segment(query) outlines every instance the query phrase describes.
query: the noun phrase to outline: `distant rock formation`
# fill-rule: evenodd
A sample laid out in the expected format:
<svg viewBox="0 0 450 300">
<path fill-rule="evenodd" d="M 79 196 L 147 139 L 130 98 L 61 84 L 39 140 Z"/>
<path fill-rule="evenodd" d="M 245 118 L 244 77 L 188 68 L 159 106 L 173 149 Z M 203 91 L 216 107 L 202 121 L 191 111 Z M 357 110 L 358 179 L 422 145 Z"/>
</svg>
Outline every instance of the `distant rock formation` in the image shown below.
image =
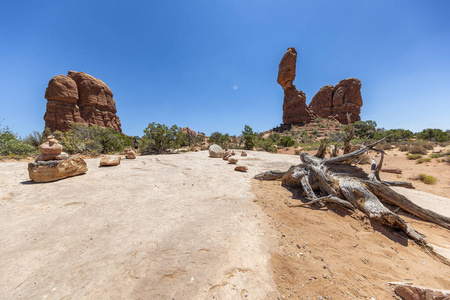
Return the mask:
<svg viewBox="0 0 450 300">
<path fill-rule="evenodd" d="M 289 47 L 284 55 L 279 65 L 279 69 L 277 81 L 282 87 L 284 91 L 283 114 L 283 124 L 302 123 L 309 122 L 311 119 L 311 113 L 306 103 L 306 95 L 301 91 L 299 92 L 293 84 L 294 78 L 295 80 L 297 53 L 293 47 Z"/>
<path fill-rule="evenodd" d="M 70 130 L 74 122 L 91 125 L 95 125 L 112 128 L 122 133 L 120 119 L 116 114 L 116 108 L 112 93 L 108 86 L 102 81 L 83 72 L 69 71 L 67 76 L 63 75 L 57 75 L 50 80 L 44 96 L 47 100 L 47 109 L 44 116 L 45 124 L 52 131 L 66 131 Z"/>
<path fill-rule="evenodd" d="M 309 106 L 306 105 L 306 95 L 302 91 L 298 91 L 293 83 L 296 75 L 296 69 L 297 53 L 294 47 L 289 47 L 280 62 L 277 81 L 282 87 L 284 91 L 283 114 L 283 124 L 297 124 L 309 122 L 318 117 L 337 119 L 340 123 L 347 124 L 347 113 L 351 113 L 351 121 L 354 122 L 360 120 L 360 109 L 363 104 L 360 90 L 361 86 L 361 80 L 354 78 L 341 80 L 335 87 L 331 85 L 327 85 L 321 88 L 313 98 Z"/>
<path fill-rule="evenodd" d="M 331 85 L 327 85 L 321 88 L 316 94 L 309 105 L 309 108 L 315 112 L 318 116 L 323 118 L 336 117 L 339 122 L 345 124 L 347 123 L 347 113 L 351 113 L 350 117 L 352 122 L 359 121 L 360 119 L 360 110 L 363 104 L 360 90 L 361 88 L 361 81 L 355 78 L 343 79 L 334 87 Z"/>
</svg>

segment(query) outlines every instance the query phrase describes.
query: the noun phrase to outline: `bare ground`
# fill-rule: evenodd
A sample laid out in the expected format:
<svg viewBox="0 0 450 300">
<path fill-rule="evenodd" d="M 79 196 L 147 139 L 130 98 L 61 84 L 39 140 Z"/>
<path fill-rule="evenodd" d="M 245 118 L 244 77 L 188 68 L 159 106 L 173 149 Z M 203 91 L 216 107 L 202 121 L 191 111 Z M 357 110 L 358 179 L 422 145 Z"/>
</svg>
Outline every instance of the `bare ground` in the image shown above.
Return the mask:
<svg viewBox="0 0 450 300">
<path fill-rule="evenodd" d="M 0 276 L 0 299 L 70 299 L 74 298 L 105 299 L 127 298 L 136 299 L 318 299 L 390 299 L 395 296 L 388 281 L 406 281 L 434 288 L 448 289 L 450 285 L 450 268 L 432 258 L 416 245 L 394 232 L 373 224 L 363 215 L 352 215 L 341 209 L 330 206 L 320 209 L 299 207 L 291 208 L 286 204 L 301 204 L 294 190 L 288 190 L 276 182 L 259 182 L 251 178 L 258 173 L 274 169 L 284 170 L 299 162 L 298 156 L 280 155 L 249 151 L 249 156 L 238 161 L 250 169 L 246 174 L 233 171 L 234 167 L 219 159 L 212 159 L 204 151 L 176 155 L 142 156 L 134 160 L 123 160 L 119 167 L 98 168 L 99 159 L 87 159 L 89 170 L 87 174 L 51 183 L 33 184 L 28 181 L 25 162 L 0 163 L 0 234 L 2 265 Z M 407 215 L 401 215 L 417 230 L 427 235 L 428 241 L 444 250 L 450 249 L 450 238 L 447 231 Z M 448 207 L 449 199 L 424 193 L 420 197 L 414 190 L 413 198 L 442 214 Z M 402 167 L 386 160 L 386 167 Z M 426 165 L 416 165 L 429 173 Z M 444 178 L 438 181 L 446 189 Z"/>
</svg>

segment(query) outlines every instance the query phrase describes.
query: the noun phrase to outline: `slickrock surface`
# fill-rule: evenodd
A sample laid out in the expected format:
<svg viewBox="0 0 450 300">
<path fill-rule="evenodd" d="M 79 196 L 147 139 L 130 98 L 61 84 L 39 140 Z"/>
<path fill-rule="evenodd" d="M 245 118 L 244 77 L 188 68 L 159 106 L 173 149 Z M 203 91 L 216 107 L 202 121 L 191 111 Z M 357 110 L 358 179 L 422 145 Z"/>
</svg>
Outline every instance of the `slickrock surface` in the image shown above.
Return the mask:
<svg viewBox="0 0 450 300">
<path fill-rule="evenodd" d="M 270 251 L 277 248 L 274 241 L 275 236 L 259 206 L 252 201 L 251 178 L 258 173 L 271 169 L 285 169 L 298 162 L 298 157 L 248 151 L 248 156 L 239 158 L 249 169 L 247 173 L 234 172 L 235 167 L 222 160 L 211 159 L 206 151 L 174 155 L 140 156 L 133 160 L 123 160 L 120 166 L 113 168 L 99 168 L 99 159 L 86 159 L 89 170 L 87 174 L 46 184 L 33 184 L 28 181 L 26 162 L 0 163 L 0 234 L 2 265 L 0 275 L 0 299 L 60 299 L 65 297 L 75 299 L 229 299 L 276 299 L 277 293 L 270 268 Z"/>
</svg>

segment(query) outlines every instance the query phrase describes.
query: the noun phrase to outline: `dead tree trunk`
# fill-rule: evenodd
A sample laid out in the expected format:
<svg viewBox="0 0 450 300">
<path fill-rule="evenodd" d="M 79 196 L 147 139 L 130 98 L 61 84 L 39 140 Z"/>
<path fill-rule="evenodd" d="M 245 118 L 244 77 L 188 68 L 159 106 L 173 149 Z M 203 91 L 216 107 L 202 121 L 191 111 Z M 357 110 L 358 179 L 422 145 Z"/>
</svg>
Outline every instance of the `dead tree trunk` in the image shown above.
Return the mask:
<svg viewBox="0 0 450 300">
<path fill-rule="evenodd" d="M 427 243 L 423 235 L 413 229 L 399 216 L 384 206 L 383 202 L 396 206 L 420 218 L 450 230 L 450 218 L 420 207 L 401 195 L 390 189 L 388 185 L 397 184 L 381 181 L 379 175 L 384 153 L 380 150 L 373 148 L 385 139 L 382 139 L 355 151 L 341 156 L 325 158 L 316 157 L 305 152 L 300 154 L 301 164 L 291 167 L 287 172 L 271 171 L 257 175 L 255 179 L 266 180 L 272 180 L 281 179 L 284 186 L 299 188 L 302 194 L 309 201 L 299 206 L 317 203 L 330 203 L 353 210 L 357 209 L 363 212 L 371 219 L 394 229 L 402 231 L 411 239 L 423 247 L 430 253 L 447 263 L 446 259 L 432 251 L 432 247 Z M 375 165 L 377 160 L 373 159 L 371 176 L 364 172 L 360 167 L 349 164 L 370 150 L 383 153 L 379 166 Z"/>
</svg>

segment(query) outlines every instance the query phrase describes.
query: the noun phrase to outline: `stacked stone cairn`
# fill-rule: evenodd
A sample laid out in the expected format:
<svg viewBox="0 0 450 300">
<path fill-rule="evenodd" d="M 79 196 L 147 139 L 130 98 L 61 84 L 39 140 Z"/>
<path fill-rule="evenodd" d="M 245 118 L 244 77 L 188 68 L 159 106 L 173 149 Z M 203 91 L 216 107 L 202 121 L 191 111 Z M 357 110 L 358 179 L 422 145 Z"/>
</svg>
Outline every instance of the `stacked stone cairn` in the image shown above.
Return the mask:
<svg viewBox="0 0 450 300">
<path fill-rule="evenodd" d="M 62 151 L 63 147 L 57 141 L 54 136 L 51 135 L 47 137 L 47 142 L 40 145 L 41 154 L 35 159 L 35 162 L 28 164 L 28 170 L 30 179 L 36 182 L 47 182 L 54 181 L 73 176 L 85 173 L 88 169 L 85 161 L 80 157 L 70 158 L 68 154 Z"/>
</svg>

